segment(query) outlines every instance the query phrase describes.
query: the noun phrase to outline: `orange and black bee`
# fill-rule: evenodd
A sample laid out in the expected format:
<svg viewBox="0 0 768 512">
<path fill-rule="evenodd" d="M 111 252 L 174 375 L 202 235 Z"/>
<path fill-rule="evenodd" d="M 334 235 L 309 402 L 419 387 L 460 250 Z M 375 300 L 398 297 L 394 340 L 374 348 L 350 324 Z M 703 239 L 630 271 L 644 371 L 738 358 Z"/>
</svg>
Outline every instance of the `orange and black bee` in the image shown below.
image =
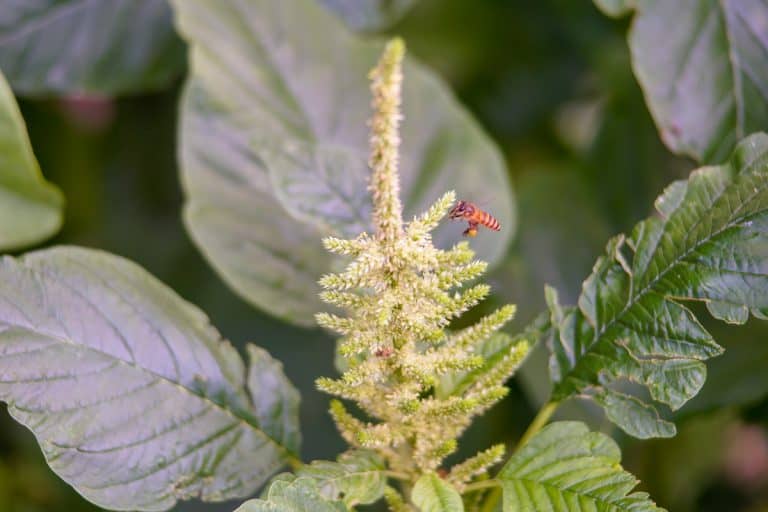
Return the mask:
<svg viewBox="0 0 768 512">
<path fill-rule="evenodd" d="M 478 225 L 482 225 L 494 231 L 500 231 L 501 227 L 497 219 L 490 214 L 482 210 L 474 204 L 468 201 L 458 201 L 455 207 L 449 212 L 449 217 L 454 220 L 459 219 L 464 219 L 469 223 L 469 227 L 463 232 L 463 235 L 472 237 L 476 236 Z"/>
</svg>

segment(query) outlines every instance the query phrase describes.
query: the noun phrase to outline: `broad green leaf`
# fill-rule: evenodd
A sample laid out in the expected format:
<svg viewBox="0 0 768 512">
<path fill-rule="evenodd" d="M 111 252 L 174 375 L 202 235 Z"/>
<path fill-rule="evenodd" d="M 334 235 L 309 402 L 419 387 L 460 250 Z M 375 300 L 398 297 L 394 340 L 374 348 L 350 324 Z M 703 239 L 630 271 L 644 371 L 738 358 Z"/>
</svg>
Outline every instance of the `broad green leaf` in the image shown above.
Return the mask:
<svg viewBox="0 0 768 512">
<path fill-rule="evenodd" d="M 331 500 L 340 500 L 349 506 L 373 503 L 382 497 L 386 486 L 385 465 L 382 459 L 373 452 L 363 451 L 353 451 L 342 454 L 337 462 L 323 461 L 315 461 L 308 465 L 302 467 L 296 474 L 300 477 L 312 478 L 317 482 L 321 496 Z"/>
<path fill-rule="evenodd" d="M 602 433 L 590 432 L 585 424 L 578 422 L 556 422 L 545 427 L 511 457 L 498 476 L 503 486 L 503 512 L 659 512 L 663 510 L 655 505 L 646 493 L 638 492 L 628 494 L 639 482 L 620 466 L 621 453 L 614 441 Z"/>
<path fill-rule="evenodd" d="M 0 400 L 6 402 L 13 417 L 33 431 L 52 469 L 86 498 L 109 509 L 166 510 L 180 499 L 199 497 L 205 500 L 222 500 L 251 494 L 299 448 L 297 395 L 277 364 L 261 349 L 249 348 L 252 364 L 249 376 L 236 350 L 219 335 L 202 312 L 179 297 L 138 266 L 119 257 L 92 250 L 65 247 L 30 253 L 19 259 L 7 257 L 0 261 Z"/>
<path fill-rule="evenodd" d="M 180 131 L 185 142 L 180 157 L 188 200 L 184 210 L 185 224 L 193 239 L 228 284 L 245 299 L 259 306 L 274 315 L 301 325 L 313 325 L 314 313 L 324 308 L 318 297 L 317 278 L 330 267 L 330 256 L 323 250 L 318 232 L 311 227 L 295 221 L 282 208 L 271 189 L 268 172 L 249 144 L 245 130 L 232 129 L 235 112 L 226 113 L 217 106 L 209 95 L 194 80 L 187 83 L 183 103 L 188 107 L 182 111 Z"/>
<path fill-rule="evenodd" d="M 672 151 L 690 156 L 705 163 L 718 163 L 725 160 L 739 140 L 750 133 L 768 128 L 768 41 L 765 21 L 768 17 L 768 5 L 762 0 L 639 0 L 631 1 L 601 0 L 597 2 L 610 14 L 621 14 L 634 6 L 636 11 L 629 37 L 634 69 L 663 140 Z"/>
<path fill-rule="evenodd" d="M 432 472 L 422 476 L 418 479 L 413 488 L 411 499 L 421 512 L 463 512 L 464 508 L 462 498 L 456 489 L 451 485 Z"/>
<path fill-rule="evenodd" d="M 14 249 L 39 242 L 49 237 L 58 231 L 62 223 L 63 197 L 59 190 L 44 179 L 32 150 L 25 124 L 12 92 L 1 72 L 0 74 L 0 250 Z"/>
<path fill-rule="evenodd" d="M 415 4 L 418 0 L 320 0 L 322 4 L 342 18 L 353 30 L 366 31 L 374 31 L 384 29 L 392 25 L 407 13 Z"/>
<path fill-rule="evenodd" d="M 179 74 L 183 66 L 183 45 L 173 30 L 170 9 L 166 0 L 34 0 L 5 0 L 0 15 L 0 67 L 17 93 L 33 95 L 83 93 L 113 94 L 135 92 L 163 87 Z"/>
<path fill-rule="evenodd" d="M 265 495 L 261 498 L 247 501 L 237 508 L 235 512 L 344 512 L 348 510 L 341 501 L 329 501 L 321 495 L 317 482 L 310 478 L 298 478 L 296 479 L 277 479 L 273 481 Z"/>
<path fill-rule="evenodd" d="M 732 323 L 742 323 L 750 312 L 762 319 L 768 314 L 768 135 L 758 133 L 741 142 L 727 165 L 699 169 L 686 181 L 674 182 L 655 203 L 659 215 L 638 223 L 629 237 L 617 236 L 608 243 L 606 255 L 597 260 L 591 276 L 585 281 L 577 307 L 560 308 L 553 290 L 547 291 L 555 332 L 550 341 L 550 373 L 554 384 L 553 399 L 562 400 L 572 396 L 591 397 L 605 408 L 609 418 L 631 435 L 642 438 L 674 435 L 674 424 L 661 420 L 655 406 L 616 390 L 617 384 L 627 380 L 646 386 L 652 399 L 676 410 L 696 394 L 704 383 L 707 371 L 703 361 L 723 351 L 681 300 L 704 301 L 713 317 Z"/>
<path fill-rule="evenodd" d="M 331 269 L 332 260 L 323 251 L 318 239 L 327 234 L 355 235 L 369 227 L 370 198 L 367 190 L 368 120 L 371 114 L 368 75 L 384 44 L 374 40 L 359 40 L 314 0 L 223 2 L 211 0 L 174 0 L 178 27 L 190 45 L 192 74 L 183 100 L 180 151 L 182 178 L 185 186 L 187 226 L 198 246 L 230 285 L 246 299 L 273 314 L 300 323 L 311 323 L 310 313 L 322 308 L 316 298 L 316 280 Z M 515 226 L 512 193 L 500 154 L 488 138 L 433 73 L 408 59 L 405 68 L 401 167 L 406 215 L 419 213 L 447 190 L 455 189 L 462 199 L 477 200 L 495 194 L 495 202 L 483 205 L 503 223 L 502 233 L 484 232 L 472 242 L 480 257 L 490 262 L 498 259 L 504 252 Z M 462 226 L 446 222 L 435 234 L 438 245 L 447 246 L 461 239 Z"/>
</svg>

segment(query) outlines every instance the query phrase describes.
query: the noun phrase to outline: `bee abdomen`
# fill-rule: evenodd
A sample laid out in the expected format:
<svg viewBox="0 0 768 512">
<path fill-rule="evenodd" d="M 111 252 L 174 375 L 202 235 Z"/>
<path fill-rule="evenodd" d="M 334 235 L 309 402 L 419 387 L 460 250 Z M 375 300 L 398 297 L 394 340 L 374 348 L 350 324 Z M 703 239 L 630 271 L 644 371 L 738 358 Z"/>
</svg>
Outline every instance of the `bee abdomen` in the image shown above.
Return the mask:
<svg viewBox="0 0 768 512">
<path fill-rule="evenodd" d="M 492 230 L 496 231 L 500 231 L 501 227 L 497 219 L 488 213 L 487 212 L 483 212 L 482 224 Z"/>
</svg>

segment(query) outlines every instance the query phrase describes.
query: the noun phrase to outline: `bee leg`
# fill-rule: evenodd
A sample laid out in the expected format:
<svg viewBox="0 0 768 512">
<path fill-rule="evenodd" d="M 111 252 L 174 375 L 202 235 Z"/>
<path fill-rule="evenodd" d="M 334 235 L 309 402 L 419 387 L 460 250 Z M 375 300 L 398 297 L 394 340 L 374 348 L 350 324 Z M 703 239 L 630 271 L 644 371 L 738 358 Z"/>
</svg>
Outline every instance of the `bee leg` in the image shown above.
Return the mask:
<svg viewBox="0 0 768 512">
<path fill-rule="evenodd" d="M 469 226 L 463 233 L 464 236 L 475 237 L 477 233 L 477 229 L 478 223 L 474 222 L 469 222 Z"/>
</svg>

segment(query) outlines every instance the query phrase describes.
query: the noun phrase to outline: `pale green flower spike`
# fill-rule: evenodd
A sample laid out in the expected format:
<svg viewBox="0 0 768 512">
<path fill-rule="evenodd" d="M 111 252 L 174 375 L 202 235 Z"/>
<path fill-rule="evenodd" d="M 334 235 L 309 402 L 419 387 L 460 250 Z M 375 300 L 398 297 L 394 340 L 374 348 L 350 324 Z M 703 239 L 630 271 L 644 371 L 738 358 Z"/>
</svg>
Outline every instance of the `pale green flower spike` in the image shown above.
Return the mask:
<svg viewBox="0 0 768 512">
<path fill-rule="evenodd" d="M 425 213 L 404 225 L 399 194 L 398 156 L 403 44 L 398 38 L 388 44 L 376 68 L 371 72 L 374 114 L 371 123 L 371 183 L 374 235 L 363 234 L 352 240 L 326 238 L 323 243 L 328 251 L 354 258 L 342 273 L 325 275 L 321 280 L 323 301 L 346 310 L 346 317 L 322 312 L 316 316 L 318 324 L 342 335 L 338 349 L 348 368 L 339 379 L 321 378 L 316 383 L 321 390 L 357 404 L 373 421 L 360 420 L 349 413 L 339 400 L 332 400 L 331 413 L 344 439 L 351 445 L 376 450 L 388 461 L 390 469 L 416 479 L 420 474 L 435 470 L 456 448 L 456 440 L 473 419 L 508 393 L 503 384 L 527 355 L 528 345 L 525 341 L 515 343 L 497 332 L 514 314 L 515 306 L 505 306 L 471 326 L 455 333 L 446 330 L 450 322 L 485 298 L 490 288 L 481 283 L 460 291 L 461 284 L 479 277 L 486 269 L 486 263 L 472 259 L 474 254 L 465 241 L 446 251 L 434 248 L 430 235 L 455 201 L 455 193 L 447 192 Z M 446 477 L 459 488 L 502 458 L 504 446 L 495 446 L 455 466 Z M 391 503 L 398 501 L 394 489 L 388 498 Z"/>
</svg>

